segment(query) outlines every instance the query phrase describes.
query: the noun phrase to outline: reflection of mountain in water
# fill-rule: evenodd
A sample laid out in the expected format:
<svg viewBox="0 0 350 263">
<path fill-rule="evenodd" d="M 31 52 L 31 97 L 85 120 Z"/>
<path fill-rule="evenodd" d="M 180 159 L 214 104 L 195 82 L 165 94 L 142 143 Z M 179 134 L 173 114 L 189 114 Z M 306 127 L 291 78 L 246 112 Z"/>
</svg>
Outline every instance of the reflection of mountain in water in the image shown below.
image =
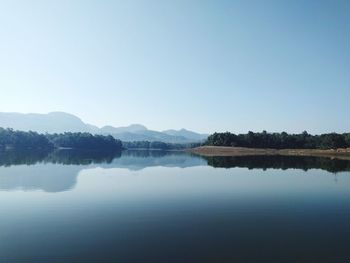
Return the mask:
<svg viewBox="0 0 350 263">
<path fill-rule="evenodd" d="M 81 169 L 81 166 L 69 165 L 71 166 L 38 163 L 40 164 L 26 166 L 28 165 L 19 165 L 8 167 L 0 167 L 0 190 L 12 190 L 19 189 L 27 191 L 38 190 L 42 190 L 46 192 L 59 192 L 71 189 L 76 185 L 77 176 Z"/>
<path fill-rule="evenodd" d="M 321 169 L 330 172 L 334 173 L 344 171 L 350 171 L 350 161 L 346 160 L 326 158 L 327 157 L 316 157 L 294 156 L 238 156 L 232 157 L 228 156 L 204 157 L 207 161 L 209 165 L 218 168 L 218 167 L 227 168 L 241 167 L 251 169 L 280 169 L 284 170 L 289 169 L 301 169 L 305 171 L 312 169 Z"/>
<path fill-rule="evenodd" d="M 75 186 L 79 172 L 85 168 L 101 167 L 106 168 L 125 168 L 131 170 L 138 170 L 153 166 L 178 167 L 182 168 L 200 165 L 206 165 L 206 161 L 199 157 L 192 157 L 182 152 L 146 151 L 127 151 L 122 154 L 118 152 L 84 151 L 66 150 L 51 152 L 35 152 L 23 151 L 19 152 L 13 151 L 0 152 L 0 190 L 12 190 L 16 189 L 29 190 L 42 190 L 48 192 L 59 192 L 71 189 Z"/>
<path fill-rule="evenodd" d="M 122 157 L 114 159 L 112 163 L 113 167 L 124 168 L 131 170 L 140 170 L 149 167 L 159 166 L 166 167 L 173 167 L 184 168 L 196 166 L 201 166 L 206 165 L 206 161 L 200 157 L 196 156 L 191 156 L 183 152 L 179 152 L 175 151 L 171 152 L 161 151 L 143 151 L 138 150 L 138 151 L 124 151 Z"/>
<path fill-rule="evenodd" d="M 44 159 L 44 162 L 49 163 L 68 165 L 83 165 L 100 164 L 104 164 L 104 163 L 108 164 L 112 163 L 113 159 L 121 157 L 121 152 L 117 151 L 118 152 L 104 151 L 92 151 L 64 150 L 60 150 L 50 154 Z"/>
<path fill-rule="evenodd" d="M 111 152 L 89 151 L 61 150 L 53 152 L 31 151 L 10 151 L 0 152 L 0 166 L 5 166 L 0 168 L 0 189 L 7 190 L 21 189 L 24 190 L 42 190 L 48 192 L 59 192 L 69 190 L 75 186 L 79 172 L 83 169 L 83 166 L 91 165 L 99 163 L 111 163 L 115 157 L 120 157 L 120 153 Z"/>
<path fill-rule="evenodd" d="M 131 170 L 140 170 L 149 167 L 161 166 L 164 167 L 177 167 L 182 168 L 206 165 L 229 168 L 238 167 L 243 167 L 251 169 L 266 169 L 270 168 L 281 169 L 288 169 L 290 168 L 306 170 L 311 169 L 322 169 L 331 172 L 350 171 L 350 161 L 326 158 L 310 157 L 264 156 L 220 157 L 203 157 L 193 156 L 183 152 L 145 151 L 126 151 L 122 153 L 87 151 L 62 150 L 50 153 L 46 152 L 0 152 L 0 189 L 5 190 L 12 190 L 16 189 L 29 190 L 42 190 L 48 192 L 59 192 L 71 189 L 75 186 L 79 172 L 83 169 L 89 168 L 100 167 L 107 169 L 112 168 L 125 168 Z"/>
<path fill-rule="evenodd" d="M 120 152 L 90 151 L 66 150 L 61 150 L 53 152 L 27 151 L 12 151 L 0 152 L 0 166 L 8 166 L 25 164 L 28 165 L 32 165 L 40 163 L 48 163 L 68 165 L 85 165 L 98 164 L 101 166 L 120 168 L 126 168 L 132 170 L 138 170 L 153 166 L 174 167 L 184 168 L 193 166 L 206 165 L 206 161 L 200 157 L 196 156 L 191 156 L 186 153 L 178 151 L 136 150 Z"/>
</svg>

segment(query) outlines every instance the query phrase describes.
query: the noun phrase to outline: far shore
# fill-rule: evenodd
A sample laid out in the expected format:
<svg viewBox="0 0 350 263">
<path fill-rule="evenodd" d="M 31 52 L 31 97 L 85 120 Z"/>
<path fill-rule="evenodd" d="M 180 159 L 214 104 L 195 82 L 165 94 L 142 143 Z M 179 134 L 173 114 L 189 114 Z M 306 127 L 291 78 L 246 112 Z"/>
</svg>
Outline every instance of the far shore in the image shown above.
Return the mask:
<svg viewBox="0 0 350 263">
<path fill-rule="evenodd" d="M 189 149 L 189 152 L 200 155 L 205 156 L 244 156 L 263 155 L 270 156 L 274 155 L 293 156 L 303 156 L 326 157 L 333 158 L 350 160 L 350 148 L 334 149 L 325 150 L 317 149 L 274 149 L 262 148 L 264 149 L 256 148 L 230 147 L 215 146 L 201 146 L 193 149 Z"/>
</svg>

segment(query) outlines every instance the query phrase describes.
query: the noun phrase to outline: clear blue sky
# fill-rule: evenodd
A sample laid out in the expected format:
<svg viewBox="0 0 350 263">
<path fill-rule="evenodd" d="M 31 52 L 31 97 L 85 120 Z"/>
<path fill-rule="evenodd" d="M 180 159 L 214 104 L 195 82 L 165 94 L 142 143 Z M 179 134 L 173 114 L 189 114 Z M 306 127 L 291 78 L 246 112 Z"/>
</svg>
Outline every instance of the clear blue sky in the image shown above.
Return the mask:
<svg viewBox="0 0 350 263">
<path fill-rule="evenodd" d="M 152 129 L 186 128 L 202 132 L 224 131 L 241 132 L 263 130 L 297 132 L 307 130 L 312 133 L 350 131 L 350 1 L 281 0 L 277 1 L 209 1 L 201 0 L 151 1 L 80 1 L 62 0 L 52 1 L 2 0 L 0 6 L 0 111 L 35 112 L 65 111 L 75 114 L 87 122 L 101 126 L 107 124 L 118 126 L 133 123 L 141 123 Z"/>
</svg>

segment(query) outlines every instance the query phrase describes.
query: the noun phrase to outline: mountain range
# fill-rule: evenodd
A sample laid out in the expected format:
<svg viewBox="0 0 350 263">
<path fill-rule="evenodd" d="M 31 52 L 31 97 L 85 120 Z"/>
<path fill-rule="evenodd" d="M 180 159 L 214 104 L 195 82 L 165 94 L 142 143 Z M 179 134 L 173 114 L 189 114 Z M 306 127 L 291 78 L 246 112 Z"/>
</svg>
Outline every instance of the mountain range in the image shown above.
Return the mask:
<svg viewBox="0 0 350 263">
<path fill-rule="evenodd" d="M 138 124 L 134 124 L 124 127 L 105 126 L 100 128 L 96 126 L 83 122 L 78 116 L 63 112 L 53 112 L 46 114 L 30 113 L 26 114 L 20 113 L 14 113 L 0 112 L 0 127 L 7 128 L 11 128 L 15 130 L 30 131 L 35 131 L 41 133 L 53 133 L 76 132 L 88 132 L 94 134 L 111 135 L 114 137 L 123 141 L 160 141 L 170 143 L 182 143 L 199 142 L 204 140 L 209 136 L 206 134 L 202 134 L 191 131 L 185 129 L 175 130 L 156 131 L 147 129 L 144 125 Z"/>
</svg>

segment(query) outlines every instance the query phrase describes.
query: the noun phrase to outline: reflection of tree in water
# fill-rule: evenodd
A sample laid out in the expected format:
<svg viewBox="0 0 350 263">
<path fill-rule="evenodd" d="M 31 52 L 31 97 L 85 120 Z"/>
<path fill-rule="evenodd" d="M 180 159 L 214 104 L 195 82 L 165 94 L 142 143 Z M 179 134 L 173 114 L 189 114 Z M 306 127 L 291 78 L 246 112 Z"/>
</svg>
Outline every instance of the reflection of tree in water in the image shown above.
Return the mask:
<svg viewBox="0 0 350 263">
<path fill-rule="evenodd" d="M 0 151 L 0 166 L 21 165 L 25 164 L 28 165 L 33 165 L 37 163 L 49 163 L 69 165 L 78 165 L 101 164 L 110 164 L 114 159 L 118 159 L 122 156 L 122 151 L 97 151 L 65 149 L 60 149 L 62 150 L 50 151 Z M 150 157 L 155 158 L 159 158 L 167 156 L 182 156 L 186 155 L 184 152 L 176 151 L 148 150 L 128 150 L 123 152 L 123 156 L 127 156 L 145 159 Z"/>
<path fill-rule="evenodd" d="M 112 162 L 114 158 L 120 158 L 122 152 L 118 151 L 103 151 L 71 150 L 60 150 L 52 153 L 47 156 L 44 160 L 45 162 L 62 164 L 67 165 L 84 165 L 104 163 L 108 164 Z"/>
<path fill-rule="evenodd" d="M 121 151 L 99 151 L 77 150 L 58 150 L 53 152 L 47 151 L 4 151 L 0 152 L 0 166 L 23 165 L 33 165 L 39 163 L 51 163 L 69 165 L 85 165 L 103 163 L 111 163 L 114 158 L 120 158 L 121 154 Z"/>
<path fill-rule="evenodd" d="M 329 172 L 335 173 L 343 171 L 350 171 L 350 161 L 347 160 L 333 159 L 325 157 L 316 157 L 294 156 L 237 156 L 233 157 L 221 156 L 215 157 L 204 157 L 207 161 L 209 165 L 215 167 L 230 168 L 239 167 L 251 169 L 263 169 L 265 170 L 270 168 L 275 169 L 280 169 L 284 170 L 289 169 L 301 169 L 305 171 L 312 169 L 320 169 L 325 170 Z"/>
<path fill-rule="evenodd" d="M 174 152 L 155 150 L 129 150 L 122 153 L 119 151 L 98 151 L 76 150 L 58 150 L 53 152 L 47 151 L 0 151 L 0 166 L 23 165 L 32 165 L 38 163 L 50 163 L 68 165 L 112 164 L 114 159 L 120 159 L 122 155 L 125 157 L 136 157 L 132 160 L 134 164 L 139 163 L 143 159 L 152 159 L 156 160 L 163 157 L 183 157 L 191 158 L 194 156 L 187 155 L 183 152 L 172 151 Z M 205 159 L 210 166 L 227 168 L 240 167 L 251 169 L 267 169 L 271 168 L 276 169 L 301 169 L 305 171 L 312 169 L 320 169 L 335 173 L 343 171 L 350 171 L 350 160 L 333 159 L 325 157 L 286 156 L 237 156 L 233 157 L 221 156 L 216 157 L 200 157 Z M 174 165 L 180 160 L 175 158 L 167 161 L 172 161 Z M 140 157 L 139 161 L 136 160 Z"/>
<path fill-rule="evenodd" d="M 111 164 L 114 159 L 120 159 L 122 155 L 125 157 L 135 157 L 134 162 L 139 162 L 145 159 L 156 159 L 164 157 L 189 157 L 186 153 L 179 151 L 146 150 L 129 150 L 121 152 L 122 151 L 94 151 L 84 150 L 62 149 L 55 151 L 6 151 L 0 152 L 0 166 L 21 165 L 33 165 L 39 163 L 48 163 L 68 165 L 79 165 L 102 164 Z M 176 163 L 177 159 L 171 159 Z M 197 160 L 200 157 L 196 156 Z"/>
<path fill-rule="evenodd" d="M 50 154 L 50 151 L 30 151 L 26 150 L 18 151 L 12 150 L 10 151 L 0 151 L 0 166 L 22 165 L 32 165 L 42 161 Z"/>
<path fill-rule="evenodd" d="M 184 155 L 184 152 L 180 151 L 174 151 L 156 150 L 128 150 L 123 152 L 123 155 L 128 156 L 137 157 L 141 157 L 145 158 L 150 157 L 162 157 L 170 155 Z"/>
</svg>

